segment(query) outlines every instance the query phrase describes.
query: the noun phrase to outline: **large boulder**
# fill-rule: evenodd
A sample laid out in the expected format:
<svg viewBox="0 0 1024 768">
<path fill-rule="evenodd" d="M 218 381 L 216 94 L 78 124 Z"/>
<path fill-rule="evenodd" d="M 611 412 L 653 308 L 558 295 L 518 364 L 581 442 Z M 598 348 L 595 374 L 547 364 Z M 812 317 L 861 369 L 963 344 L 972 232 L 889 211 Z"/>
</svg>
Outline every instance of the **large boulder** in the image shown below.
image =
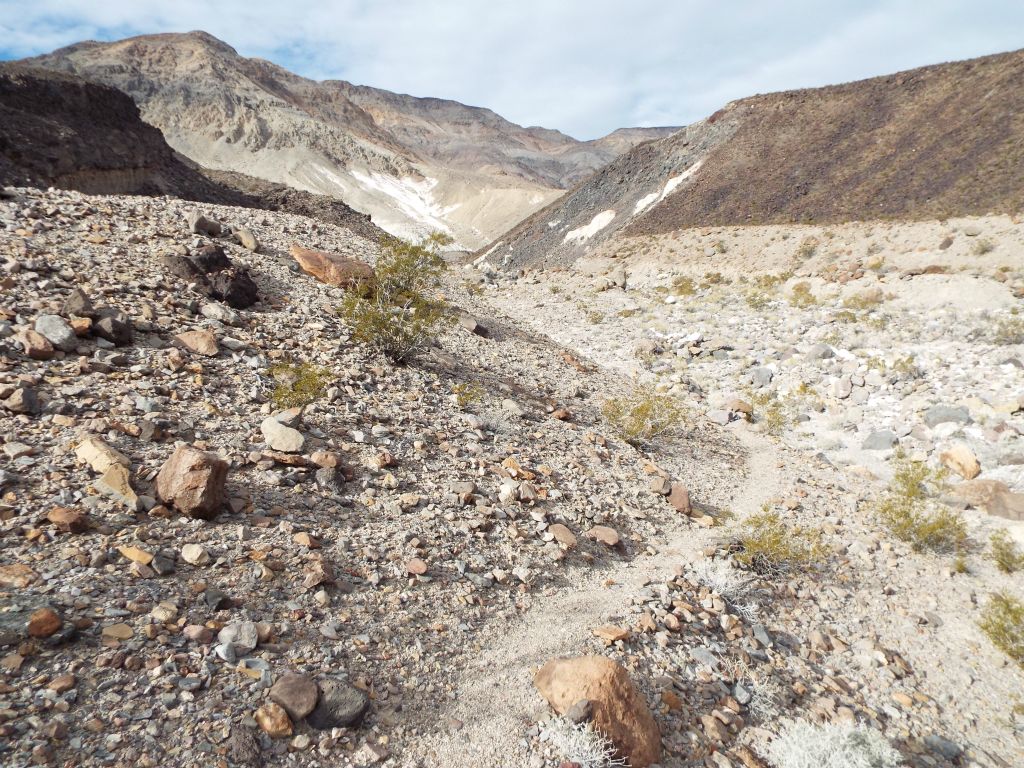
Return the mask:
<svg viewBox="0 0 1024 768">
<path fill-rule="evenodd" d="M 297 245 L 292 245 L 289 252 L 304 272 L 327 284 L 348 289 L 367 284 L 374 280 L 375 274 L 372 267 L 365 262 L 337 254 L 310 250 Z"/>
<path fill-rule="evenodd" d="M 619 664 L 605 656 L 592 655 L 582 657 L 556 659 L 548 662 L 534 675 L 534 683 L 540 693 L 558 714 L 564 714 L 580 700 L 590 700 L 592 707 L 593 725 L 614 744 L 620 755 L 626 759 L 633 768 L 643 768 L 659 761 L 661 754 L 661 740 L 659 728 L 640 693 L 636 689 L 625 669 Z"/>
<path fill-rule="evenodd" d="M 163 502 L 170 504 L 182 512 L 194 518 L 210 519 L 220 510 L 224 503 L 225 485 L 228 463 L 215 454 L 202 451 L 191 446 L 183 445 L 177 448 L 161 469 L 156 480 L 156 493 Z"/>
</svg>

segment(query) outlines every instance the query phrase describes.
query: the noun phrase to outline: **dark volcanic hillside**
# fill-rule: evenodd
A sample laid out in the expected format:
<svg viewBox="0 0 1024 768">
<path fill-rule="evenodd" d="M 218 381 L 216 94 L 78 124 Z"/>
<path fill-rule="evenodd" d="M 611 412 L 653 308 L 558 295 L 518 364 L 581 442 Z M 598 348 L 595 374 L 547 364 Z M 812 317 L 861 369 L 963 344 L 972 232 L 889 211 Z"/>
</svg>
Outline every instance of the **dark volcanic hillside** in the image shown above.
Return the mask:
<svg viewBox="0 0 1024 768">
<path fill-rule="evenodd" d="M 492 260 L 509 266 L 570 262 L 616 233 L 631 236 L 658 234 L 695 226 L 791 223 L 823 223 L 884 218 L 920 219 L 1024 209 L 1024 53 L 1020 51 L 929 67 L 842 85 L 756 96 L 734 102 L 711 117 L 673 136 L 633 149 L 564 197 L 517 226 L 494 248 Z"/>
<path fill-rule="evenodd" d="M 0 65 L 0 184 L 63 187 L 95 194 L 167 194 L 194 199 L 239 204 L 239 196 L 212 183 L 195 170 L 179 162 L 158 129 L 143 122 L 133 101 L 116 89 L 84 81 L 74 76 L 12 64 Z"/>
<path fill-rule="evenodd" d="M 14 64 L 0 64 L 0 185 L 56 187 L 96 194 L 168 195 L 190 200 L 300 214 L 348 228 L 373 240 L 382 233 L 367 218 L 338 200 L 234 173 L 209 171 L 183 159 L 168 146 L 159 130 L 143 121 L 133 100 L 115 88 L 84 80 L 73 75 Z"/>
</svg>

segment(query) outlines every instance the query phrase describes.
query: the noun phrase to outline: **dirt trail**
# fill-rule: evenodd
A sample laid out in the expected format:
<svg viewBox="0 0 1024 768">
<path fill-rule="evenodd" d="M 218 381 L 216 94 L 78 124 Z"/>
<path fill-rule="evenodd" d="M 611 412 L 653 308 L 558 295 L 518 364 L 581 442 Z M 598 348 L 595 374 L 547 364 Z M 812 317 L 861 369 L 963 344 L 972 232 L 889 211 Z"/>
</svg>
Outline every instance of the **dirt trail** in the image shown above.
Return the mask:
<svg viewBox="0 0 1024 768">
<path fill-rule="evenodd" d="M 523 734 L 545 709 L 531 682 L 533 671 L 552 657 L 585 653 L 593 640 L 592 629 L 604 623 L 615 623 L 628 613 L 632 597 L 651 581 L 664 581 L 676 564 L 697 559 L 702 548 L 722 532 L 681 524 L 667 531 L 655 554 L 644 554 L 611 569 L 574 571 L 575 581 L 551 593 L 536 597 L 533 606 L 513 624 L 494 625 L 479 639 L 484 651 L 460 674 L 455 702 L 437 713 L 438 730 L 409 751 L 434 768 L 461 768 L 469 764 L 479 768 L 521 768 L 530 764 Z M 738 521 L 759 509 L 764 501 L 781 493 L 783 480 L 774 451 L 765 439 L 744 431 L 735 433 L 746 452 L 744 473 L 730 503 Z"/>
</svg>

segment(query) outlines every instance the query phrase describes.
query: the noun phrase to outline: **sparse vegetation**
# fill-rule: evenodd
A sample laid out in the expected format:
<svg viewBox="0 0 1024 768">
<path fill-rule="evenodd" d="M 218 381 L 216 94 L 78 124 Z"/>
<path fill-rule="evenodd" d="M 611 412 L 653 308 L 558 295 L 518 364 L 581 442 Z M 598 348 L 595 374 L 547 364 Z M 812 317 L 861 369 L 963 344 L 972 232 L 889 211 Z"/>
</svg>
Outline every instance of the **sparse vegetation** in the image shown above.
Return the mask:
<svg viewBox="0 0 1024 768">
<path fill-rule="evenodd" d="M 990 536 L 990 556 L 1000 571 L 1009 574 L 1014 573 L 1024 568 L 1024 553 L 1010 535 L 1006 529 L 999 529 Z"/>
<path fill-rule="evenodd" d="M 672 290 L 676 295 L 685 296 L 690 296 L 695 294 L 697 289 L 692 279 L 687 276 L 680 275 L 675 277 L 672 283 Z"/>
<path fill-rule="evenodd" d="M 833 723 L 815 724 L 801 720 L 793 723 L 783 731 L 772 743 L 769 750 L 770 759 L 776 768 L 896 768 L 904 764 L 901 756 L 878 731 L 862 725 Z"/>
<path fill-rule="evenodd" d="M 799 245 L 796 252 L 796 256 L 799 260 L 804 261 L 811 258 L 816 254 L 819 244 L 818 239 L 812 236 L 808 236 L 803 239 Z"/>
<path fill-rule="evenodd" d="M 1024 344 L 1024 317 L 1012 315 L 1007 317 L 1002 317 L 997 320 L 993 328 L 991 336 L 994 343 L 1002 345 L 1009 345 Z"/>
<path fill-rule="evenodd" d="M 452 391 L 456 403 L 459 408 L 464 409 L 482 400 L 484 396 L 484 390 L 480 385 L 474 382 L 465 383 L 461 382 L 454 385 Z"/>
<path fill-rule="evenodd" d="M 983 238 L 976 241 L 972 247 L 972 253 L 977 256 L 981 256 L 992 252 L 995 248 L 995 244 L 989 240 Z"/>
<path fill-rule="evenodd" d="M 274 406 L 278 410 L 305 406 L 323 397 L 330 379 L 330 373 L 325 369 L 308 363 L 294 364 L 282 363 L 270 366 L 269 373 L 276 383 L 270 399 Z"/>
<path fill-rule="evenodd" d="M 737 561 L 762 576 L 777 577 L 796 571 L 806 570 L 821 563 L 829 551 L 823 541 L 820 530 L 806 527 L 786 524 L 776 512 L 770 511 L 766 505 L 761 512 L 746 519 L 740 539 L 740 550 L 735 556 Z"/>
<path fill-rule="evenodd" d="M 874 290 L 864 291 L 849 297 L 843 302 L 843 306 L 849 309 L 865 311 L 870 311 L 883 303 L 884 297 L 881 290 Z"/>
<path fill-rule="evenodd" d="M 337 311 L 348 326 L 353 339 L 397 362 L 405 362 L 430 345 L 443 326 L 451 320 L 444 300 L 433 295 L 445 266 L 440 250 L 453 241 L 443 233 L 435 233 L 417 244 L 391 239 L 385 244 L 375 267 L 376 280 L 361 290 L 349 292 Z"/>
<path fill-rule="evenodd" d="M 875 506 L 880 519 L 897 538 L 910 544 L 915 551 L 929 551 L 944 552 L 960 550 L 967 541 L 966 524 L 958 512 L 936 503 L 930 496 L 942 491 L 946 484 L 946 470 L 933 469 L 923 462 L 913 462 L 900 454 L 896 459 L 895 472 L 887 490 Z"/>
<path fill-rule="evenodd" d="M 804 280 L 793 285 L 791 292 L 789 301 L 792 306 L 799 308 L 806 308 L 818 305 L 819 301 L 813 294 L 809 283 Z"/>
<path fill-rule="evenodd" d="M 1002 592 L 991 595 L 982 615 L 979 625 L 995 646 L 1004 652 L 1020 665 L 1024 666 L 1024 602 L 1008 593 Z"/>
<path fill-rule="evenodd" d="M 603 416 L 610 426 L 620 438 L 632 444 L 639 444 L 678 432 L 682 427 L 688 412 L 680 401 L 674 397 L 657 393 L 653 389 L 640 387 L 630 395 L 606 399 L 603 403 L 601 409 Z"/>
</svg>

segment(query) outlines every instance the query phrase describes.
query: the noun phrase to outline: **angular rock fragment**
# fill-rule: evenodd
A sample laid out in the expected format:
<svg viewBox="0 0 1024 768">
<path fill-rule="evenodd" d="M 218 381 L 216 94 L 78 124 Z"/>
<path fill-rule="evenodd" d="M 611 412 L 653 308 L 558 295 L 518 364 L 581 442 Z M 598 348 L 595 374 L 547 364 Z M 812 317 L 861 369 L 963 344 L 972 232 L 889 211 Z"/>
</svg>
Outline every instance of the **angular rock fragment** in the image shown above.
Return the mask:
<svg viewBox="0 0 1024 768">
<path fill-rule="evenodd" d="M 330 285 L 349 289 L 368 284 L 374 280 L 374 270 L 368 263 L 337 254 L 310 250 L 297 245 L 292 245 L 289 252 L 303 271 L 320 281 Z"/>
<path fill-rule="evenodd" d="M 224 503 L 224 488 L 228 467 L 228 463 L 213 453 L 205 452 L 191 446 L 180 445 L 162 467 L 156 478 L 156 492 L 160 500 L 195 518 L 210 519 L 220 510 Z"/>
</svg>

